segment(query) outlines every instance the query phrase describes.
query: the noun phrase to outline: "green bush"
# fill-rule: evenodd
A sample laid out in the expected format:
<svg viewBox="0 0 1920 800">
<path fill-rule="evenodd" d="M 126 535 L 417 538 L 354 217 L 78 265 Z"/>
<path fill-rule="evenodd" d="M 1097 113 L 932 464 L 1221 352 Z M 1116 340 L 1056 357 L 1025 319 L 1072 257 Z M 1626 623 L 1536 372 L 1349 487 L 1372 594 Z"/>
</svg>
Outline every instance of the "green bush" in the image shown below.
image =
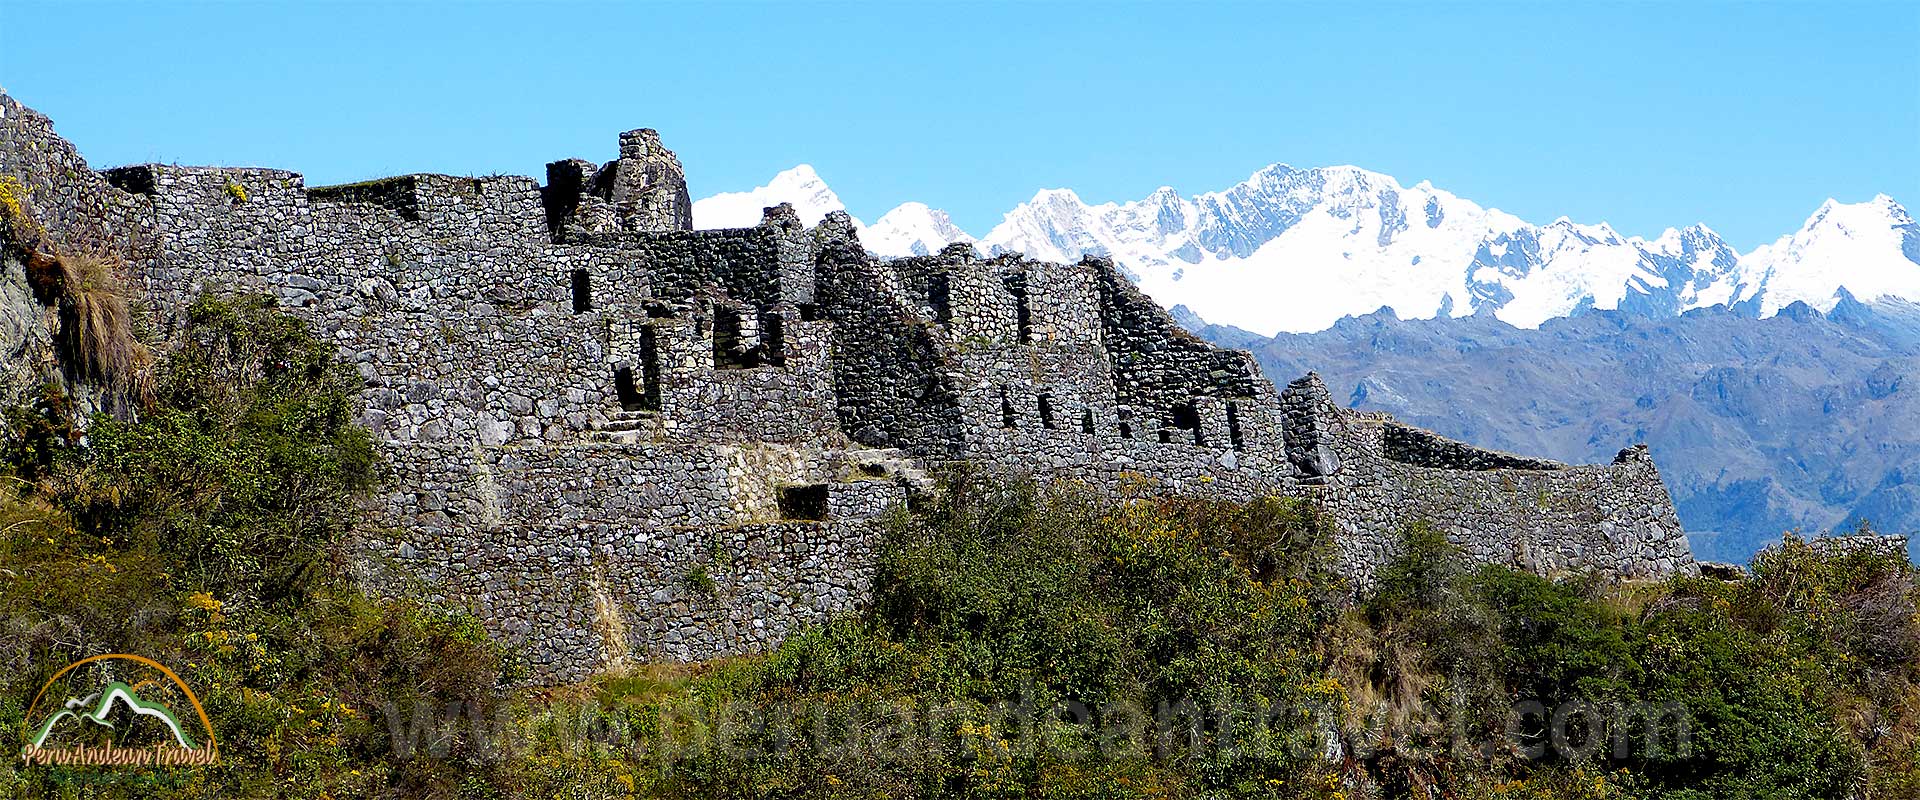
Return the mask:
<svg viewBox="0 0 1920 800">
<path fill-rule="evenodd" d="M 1582 796 L 1578 775 L 1592 775 L 1607 790 L 1647 797 L 1904 797 L 1916 783 L 1916 653 L 1915 569 L 1899 555 L 1865 550 L 1826 550 L 1791 536 L 1755 559 L 1752 578 L 1730 582 L 1682 576 L 1654 586 L 1613 585 L 1582 575 L 1553 580 L 1496 566 L 1472 567 L 1436 533 L 1416 525 L 1342 634 L 1347 647 L 1332 667 L 1381 706 L 1408 706 L 1382 724 L 1349 726 L 1385 741 L 1361 758 L 1369 782 L 1399 792 L 1421 785 L 1448 785 L 1491 796 Z M 1551 737 L 1546 716 L 1514 715 L 1529 702 L 1539 709 L 1593 708 L 1595 729 L 1572 726 L 1572 748 L 1546 747 Z M 1686 747 L 1678 746 L 1676 720 L 1686 720 Z M 1598 737 L 1589 748 L 1580 733 Z"/>
<path fill-rule="evenodd" d="M 1338 706 L 1338 689 L 1320 676 L 1314 637 L 1333 620 L 1327 599 L 1338 594 L 1326 566 L 1328 538 L 1320 520 L 1300 504 L 1278 499 L 1235 505 L 1174 498 L 1118 503 L 1073 487 L 999 483 L 962 475 L 952 479 L 924 510 L 900 518 L 887 530 L 870 610 L 794 636 L 770 655 L 715 671 L 692 684 L 703 713 L 726 719 L 726 711 L 751 711 L 739 722 L 714 726 L 731 747 L 669 761 L 652 775 L 649 791 L 668 796 L 806 796 L 1128 796 L 1202 792 L 1239 796 L 1296 796 L 1314 785 L 1318 747 L 1308 712 Z M 1153 716 L 1170 713 L 1201 721 L 1163 742 L 1156 736 Z M 843 734 L 876 728 L 896 731 L 877 745 L 862 737 L 848 747 Z"/>
<path fill-rule="evenodd" d="M 174 666 L 203 698 L 222 745 L 223 761 L 168 794 L 181 797 L 349 797 L 396 790 L 407 796 L 434 796 L 474 766 L 472 734 L 454 730 L 445 761 L 398 759 L 383 708 L 498 706 L 503 654 L 469 615 L 411 600 L 370 598 L 344 579 L 345 537 L 356 519 L 358 497 L 379 476 L 373 443 L 352 421 L 358 380 L 334 363 L 331 348 L 262 298 L 202 299 L 191 310 L 183 339 L 157 369 L 154 406 L 132 420 L 98 417 L 82 428 L 69 416 L 73 405 L 53 391 L 33 408 L 11 413 L 5 452 L 15 478 L 0 499 L 0 612 L 11 629 L 0 645 L 8 670 L 0 679 L 0 698 L 28 697 L 56 669 L 81 657 L 110 652 L 140 653 Z M 0 772 L 8 797 L 56 796 L 58 767 L 17 773 L 9 763 Z M 142 796 L 145 789 L 132 783 L 102 785 L 100 797 Z M 18 727 L 23 709 L 0 703 L 0 724 Z"/>
</svg>

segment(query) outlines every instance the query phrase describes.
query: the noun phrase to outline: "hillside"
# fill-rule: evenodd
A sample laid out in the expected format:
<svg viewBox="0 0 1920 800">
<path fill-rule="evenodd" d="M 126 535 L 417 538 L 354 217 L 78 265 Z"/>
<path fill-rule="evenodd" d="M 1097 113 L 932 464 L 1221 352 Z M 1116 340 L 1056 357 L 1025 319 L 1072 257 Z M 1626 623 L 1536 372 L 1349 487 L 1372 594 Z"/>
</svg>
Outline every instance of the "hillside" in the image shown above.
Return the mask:
<svg viewBox="0 0 1920 800">
<path fill-rule="evenodd" d="M 97 419 L 90 446 L 78 444 L 60 398 L 12 414 L 5 465 L 17 478 L 0 497 L 0 610 L 26 633 L 0 641 L 0 727 L 21 728 L 22 698 L 55 666 L 86 652 L 142 652 L 176 665 L 206 701 L 223 763 L 196 772 L 102 773 L 0 762 L 0 796 L 39 799 L 86 778 L 91 798 L 455 800 L 577 798 L 1398 798 L 1424 794 L 1492 800 L 1744 797 L 1898 799 L 1920 790 L 1920 588 L 1913 566 L 1877 551 L 1787 542 L 1734 581 L 1688 577 L 1637 585 L 1542 577 L 1472 562 L 1428 527 L 1409 527 L 1374 589 L 1355 597 L 1332 569 L 1327 523 L 1294 500 L 1233 503 L 1153 496 L 1122 504 L 1078 489 L 955 477 L 932 502 L 887 523 L 868 606 L 796 631 L 771 652 L 704 663 L 625 663 L 568 686 L 525 687 L 524 652 L 490 640 L 472 615 L 430 599 L 365 595 L 342 548 L 356 497 L 371 492 L 368 439 L 342 416 L 352 380 L 297 323 L 247 298 L 197 307 L 186 344 L 158 363 L 156 407 L 137 425 Z"/>
<path fill-rule="evenodd" d="M 1620 312 L 1594 312 L 1524 330 L 1484 316 L 1452 320 L 1399 320 L 1386 311 L 1342 321 L 1327 331 L 1265 338 L 1218 327 L 1199 328 L 1213 342 L 1252 349 L 1269 375 L 1318 369 L 1340 400 L 1358 408 L 1386 411 L 1445 434 L 1494 447 L 1576 461 L 1599 457 L 1618 441 L 1647 441 L 1658 459 L 1697 558 L 1742 562 L 1788 529 L 1810 532 L 1849 529 L 1864 518 L 1883 530 L 1909 531 L 1920 527 L 1920 435 L 1895 421 L 1920 419 L 1920 345 L 1899 308 L 1846 302 L 1825 315 L 1800 305 L 1758 321 L 1717 308 L 1657 320 Z"/>
</svg>

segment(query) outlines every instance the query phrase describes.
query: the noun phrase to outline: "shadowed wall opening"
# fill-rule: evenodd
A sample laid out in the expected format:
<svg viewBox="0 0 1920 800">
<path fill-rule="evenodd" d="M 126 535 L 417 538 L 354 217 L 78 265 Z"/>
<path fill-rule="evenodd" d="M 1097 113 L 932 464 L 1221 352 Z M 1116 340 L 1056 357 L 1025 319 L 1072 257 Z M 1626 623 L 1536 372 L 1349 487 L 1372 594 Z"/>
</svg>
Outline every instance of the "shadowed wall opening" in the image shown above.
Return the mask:
<svg viewBox="0 0 1920 800">
<path fill-rule="evenodd" d="M 766 361 L 766 349 L 764 344 L 747 344 L 749 331 L 745 328 L 748 317 L 737 308 L 716 308 L 714 316 L 713 340 L 714 368 L 719 369 L 748 369 L 763 366 Z"/>
<path fill-rule="evenodd" d="M 647 410 L 644 395 L 638 388 L 636 384 L 633 369 L 629 367 L 622 367 L 615 370 L 614 379 L 617 398 L 623 410 L 630 411 L 640 411 Z"/>
<path fill-rule="evenodd" d="M 576 313 L 581 313 L 592 310 L 591 281 L 589 273 L 583 269 L 576 269 L 571 272 L 572 310 Z"/>
<path fill-rule="evenodd" d="M 1196 407 L 1192 402 L 1175 405 L 1171 410 L 1170 423 L 1174 429 L 1189 432 L 1192 444 L 1199 446 L 1205 446 L 1204 436 L 1199 415 Z"/>
<path fill-rule="evenodd" d="M 778 499 L 778 506 L 783 519 L 798 521 L 823 521 L 827 519 L 828 501 L 828 487 L 825 483 L 782 487 Z"/>
</svg>

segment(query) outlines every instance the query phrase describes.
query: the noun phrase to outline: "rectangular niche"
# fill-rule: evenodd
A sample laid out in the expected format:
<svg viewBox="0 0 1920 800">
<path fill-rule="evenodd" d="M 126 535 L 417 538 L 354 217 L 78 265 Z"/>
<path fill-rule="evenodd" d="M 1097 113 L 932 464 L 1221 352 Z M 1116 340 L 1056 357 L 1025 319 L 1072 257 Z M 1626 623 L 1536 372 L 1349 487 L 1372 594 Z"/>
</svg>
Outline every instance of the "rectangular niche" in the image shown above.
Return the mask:
<svg viewBox="0 0 1920 800">
<path fill-rule="evenodd" d="M 823 521 L 827 520 L 828 502 L 828 484 L 809 484 L 783 487 L 779 490 L 778 505 L 782 519 L 792 521 Z"/>
<path fill-rule="evenodd" d="M 1199 446 L 1206 446 L 1199 413 L 1194 403 L 1188 402 L 1175 405 L 1171 410 L 1169 422 L 1172 428 L 1190 433 L 1192 444 Z M 1166 437 L 1162 441 L 1169 441 Z"/>
<path fill-rule="evenodd" d="M 766 365 L 766 347 L 764 342 L 756 341 L 750 345 L 748 341 L 761 339 L 757 330 L 749 330 L 748 321 L 753 319 L 736 308 L 716 307 L 714 312 L 713 345 L 714 368 L 719 369 L 750 369 Z"/>
</svg>

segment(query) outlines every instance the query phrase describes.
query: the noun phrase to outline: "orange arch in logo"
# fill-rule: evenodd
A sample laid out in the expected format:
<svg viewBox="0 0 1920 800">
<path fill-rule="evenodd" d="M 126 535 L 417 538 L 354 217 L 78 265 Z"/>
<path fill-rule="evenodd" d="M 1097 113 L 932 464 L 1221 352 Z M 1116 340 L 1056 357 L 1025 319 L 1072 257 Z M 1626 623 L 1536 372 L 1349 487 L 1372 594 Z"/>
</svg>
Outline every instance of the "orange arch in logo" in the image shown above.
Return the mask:
<svg viewBox="0 0 1920 800">
<path fill-rule="evenodd" d="M 62 669 L 49 679 L 36 694 L 23 717 L 23 735 L 28 734 L 34 714 L 49 688 L 63 676 L 86 664 L 108 660 L 126 660 L 154 668 L 162 673 L 183 692 L 196 713 L 207 734 L 211 756 L 217 759 L 219 753 L 217 738 L 211 722 L 200 701 L 190 688 L 169 668 L 149 658 L 131 654 L 102 654 L 79 660 Z"/>
</svg>

